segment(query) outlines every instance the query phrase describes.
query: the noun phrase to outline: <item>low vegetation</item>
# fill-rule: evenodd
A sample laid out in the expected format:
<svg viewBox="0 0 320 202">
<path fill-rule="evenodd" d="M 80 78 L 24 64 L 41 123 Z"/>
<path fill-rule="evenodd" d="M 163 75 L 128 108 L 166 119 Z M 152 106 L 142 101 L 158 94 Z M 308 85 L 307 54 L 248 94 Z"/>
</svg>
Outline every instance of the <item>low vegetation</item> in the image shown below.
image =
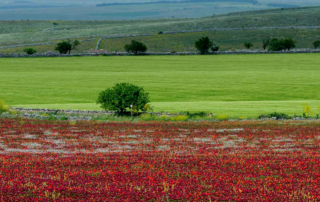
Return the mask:
<svg viewBox="0 0 320 202">
<path fill-rule="evenodd" d="M 100 106 L 95 103 L 97 96 L 103 89 L 110 88 L 116 83 L 129 82 L 142 87 L 152 95 L 152 105 L 157 112 L 203 111 L 210 112 L 216 115 L 227 115 L 231 117 L 243 116 L 255 118 L 262 113 L 282 112 L 292 116 L 296 114 L 301 114 L 301 103 L 307 103 L 314 109 L 319 106 L 318 79 L 319 75 L 318 60 L 315 54 L 283 54 L 279 55 L 244 55 L 164 56 L 137 57 L 133 56 L 119 57 L 83 57 L 61 58 L 14 58 L 0 59 L 2 72 L 5 76 L 0 80 L 1 97 L 12 107 L 17 106 L 33 108 L 69 109 L 100 110 Z"/>
<path fill-rule="evenodd" d="M 32 48 L 27 48 L 23 50 L 25 51 L 24 52 L 29 55 L 32 55 L 38 52 L 34 49 Z"/>
<path fill-rule="evenodd" d="M 272 51 L 279 51 L 286 50 L 290 51 L 292 49 L 296 47 L 296 42 L 294 42 L 291 38 L 281 39 L 280 39 L 275 38 L 270 40 L 269 49 L 267 50 Z"/>
<path fill-rule="evenodd" d="M 314 42 L 313 41 L 313 45 L 316 50 L 319 46 L 320 48 L 320 41 L 319 40 Z"/>
<path fill-rule="evenodd" d="M 189 201 L 236 201 L 240 198 L 244 201 L 320 201 L 319 157 L 319 122 L 283 121 L 272 121 L 192 122 L 171 123 L 165 122 L 114 123 L 55 121 L 43 121 L 23 119 L 0 119 L 1 157 L 0 164 L 1 176 L 0 193 L 3 201 L 70 201 L 99 201 L 106 198 L 115 201 Z"/>
<path fill-rule="evenodd" d="M 146 105 L 150 102 L 149 97 L 149 93 L 145 92 L 143 88 L 132 84 L 126 83 L 119 83 L 117 84 L 111 88 L 107 89 L 104 91 L 100 92 L 97 102 L 97 104 L 101 104 L 101 109 L 116 111 L 121 114 L 125 113 L 128 109 L 137 113 L 140 111 L 145 111 L 147 110 Z"/>
<path fill-rule="evenodd" d="M 245 48 L 248 49 L 252 48 L 254 45 L 250 42 L 245 42 L 244 45 Z"/>
<path fill-rule="evenodd" d="M 2 99 L 1 101 L 0 99 L 0 114 L 1 114 L 8 111 L 9 109 L 9 108 Z"/>
<path fill-rule="evenodd" d="M 209 51 L 209 49 L 213 48 L 213 42 L 211 41 L 210 40 L 208 37 L 203 37 L 201 38 L 197 41 L 195 43 L 195 47 L 196 47 L 198 51 L 200 51 L 201 54 L 207 54 Z"/>
<path fill-rule="evenodd" d="M 73 42 L 69 41 L 65 41 L 61 42 L 58 43 L 55 49 L 56 50 L 61 54 L 65 54 L 69 53 L 70 55 L 71 51 L 71 50 L 75 50 L 77 47 L 78 46 L 81 44 L 78 40 L 74 40 Z"/>
<path fill-rule="evenodd" d="M 125 50 L 129 53 L 134 53 L 136 55 L 140 53 L 143 53 L 147 51 L 147 49 L 146 45 L 141 42 L 134 40 L 132 40 L 130 44 L 126 44 L 124 47 Z"/>
</svg>

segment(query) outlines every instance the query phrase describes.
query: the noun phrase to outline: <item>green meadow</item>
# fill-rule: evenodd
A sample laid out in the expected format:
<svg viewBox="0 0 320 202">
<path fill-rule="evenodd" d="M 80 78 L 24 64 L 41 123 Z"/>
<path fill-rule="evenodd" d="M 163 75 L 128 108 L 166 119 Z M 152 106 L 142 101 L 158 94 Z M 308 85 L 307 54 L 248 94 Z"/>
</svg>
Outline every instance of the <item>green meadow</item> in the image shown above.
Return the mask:
<svg viewBox="0 0 320 202">
<path fill-rule="evenodd" d="M 308 103 L 316 113 L 316 107 L 320 105 L 320 74 L 318 62 L 320 58 L 320 54 L 277 54 L 275 55 L 227 55 L 187 56 L 125 56 L 50 58 L 14 58 L 0 59 L 0 98 L 11 106 L 34 108 L 77 109 L 98 110 L 99 106 L 95 104 L 99 92 L 120 82 L 127 82 L 142 86 L 150 95 L 155 111 L 179 112 L 184 111 L 204 111 L 219 115 L 255 117 L 263 113 L 279 112 L 302 115 L 302 103 Z"/>
</svg>

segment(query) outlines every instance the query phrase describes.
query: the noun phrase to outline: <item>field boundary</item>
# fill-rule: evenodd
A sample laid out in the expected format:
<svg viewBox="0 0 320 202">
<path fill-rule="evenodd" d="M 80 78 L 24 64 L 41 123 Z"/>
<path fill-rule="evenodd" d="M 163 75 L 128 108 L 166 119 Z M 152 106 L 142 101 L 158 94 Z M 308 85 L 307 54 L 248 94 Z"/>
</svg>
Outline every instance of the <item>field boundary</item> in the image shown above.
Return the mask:
<svg viewBox="0 0 320 202">
<path fill-rule="evenodd" d="M 102 53 L 86 53 L 64 54 L 59 54 L 54 52 L 48 51 L 50 52 L 44 53 L 31 55 L 23 54 L 1 54 L 0 52 L 0 58 L 26 58 L 47 57 L 73 57 L 82 56 L 80 57 L 89 56 L 134 56 L 134 54 L 133 53 L 121 52 Z M 225 51 L 211 52 L 206 55 L 225 55 L 246 54 L 291 54 L 312 53 L 320 53 L 320 49 L 297 49 L 299 50 L 281 51 L 255 51 L 247 50 L 229 51 Z M 182 55 L 201 55 L 200 52 L 178 52 L 174 53 L 168 52 L 146 52 L 148 53 L 143 53 L 136 55 L 139 56 L 157 56 Z"/>
</svg>

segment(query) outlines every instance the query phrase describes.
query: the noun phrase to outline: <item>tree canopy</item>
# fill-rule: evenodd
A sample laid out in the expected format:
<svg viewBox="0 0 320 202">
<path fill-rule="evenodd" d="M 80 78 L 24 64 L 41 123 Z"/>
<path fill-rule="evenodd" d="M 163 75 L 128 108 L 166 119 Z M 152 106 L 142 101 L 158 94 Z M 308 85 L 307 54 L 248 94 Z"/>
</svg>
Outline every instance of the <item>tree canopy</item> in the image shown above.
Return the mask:
<svg viewBox="0 0 320 202">
<path fill-rule="evenodd" d="M 101 108 L 105 109 L 106 110 L 113 110 L 122 113 L 126 112 L 127 109 L 131 106 L 138 110 L 144 111 L 145 107 L 146 104 L 150 102 L 149 97 L 149 93 L 145 92 L 143 88 L 132 84 L 126 83 L 119 83 L 114 86 L 105 90 L 100 93 L 97 102 L 97 104 L 101 104 Z"/>
<path fill-rule="evenodd" d="M 195 42 L 195 46 L 197 49 L 198 50 L 199 50 L 201 54 L 206 54 L 210 51 L 208 50 L 213 47 L 213 42 L 211 41 L 210 40 L 208 37 L 203 37 L 201 38 L 197 41 Z"/>
</svg>

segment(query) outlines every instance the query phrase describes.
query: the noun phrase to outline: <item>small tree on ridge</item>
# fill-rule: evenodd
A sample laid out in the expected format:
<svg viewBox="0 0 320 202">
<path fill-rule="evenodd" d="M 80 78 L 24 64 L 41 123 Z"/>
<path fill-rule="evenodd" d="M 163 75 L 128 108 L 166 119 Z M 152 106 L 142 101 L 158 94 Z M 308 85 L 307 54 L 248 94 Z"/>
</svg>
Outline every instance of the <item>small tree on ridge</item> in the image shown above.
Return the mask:
<svg viewBox="0 0 320 202">
<path fill-rule="evenodd" d="M 246 49 L 249 49 L 253 47 L 254 45 L 250 42 L 245 42 L 244 45 Z"/>
<path fill-rule="evenodd" d="M 201 38 L 197 41 L 195 42 L 195 46 L 197 49 L 198 50 L 199 50 L 201 54 L 206 54 L 208 53 L 210 48 L 212 48 L 213 44 L 212 40 L 211 42 L 210 39 L 207 37 L 203 37 Z"/>
<path fill-rule="evenodd" d="M 266 50 L 266 49 L 269 45 L 271 40 L 269 39 L 271 38 L 266 37 L 268 38 L 263 39 L 262 44 L 263 42 L 263 49 Z"/>
<path fill-rule="evenodd" d="M 132 39 L 131 44 L 126 44 L 124 47 L 124 48 L 128 53 L 133 52 L 136 56 L 138 53 L 142 53 L 147 51 L 147 49 L 146 45 L 141 42 L 133 40 Z"/>
<path fill-rule="evenodd" d="M 23 50 L 25 51 L 24 52 L 29 55 L 32 55 L 36 53 L 37 51 L 35 49 L 31 48 L 27 48 Z"/>
<path fill-rule="evenodd" d="M 71 50 L 75 50 L 78 45 L 79 47 L 80 43 L 78 40 L 76 40 L 71 43 L 70 41 L 65 41 L 58 43 L 55 49 L 55 50 L 59 51 L 60 54 L 65 54 L 69 53 L 70 55 L 71 51 Z"/>
<path fill-rule="evenodd" d="M 319 46 L 320 48 L 320 41 L 315 41 L 316 42 L 313 42 L 314 47 L 316 50 Z"/>
</svg>

